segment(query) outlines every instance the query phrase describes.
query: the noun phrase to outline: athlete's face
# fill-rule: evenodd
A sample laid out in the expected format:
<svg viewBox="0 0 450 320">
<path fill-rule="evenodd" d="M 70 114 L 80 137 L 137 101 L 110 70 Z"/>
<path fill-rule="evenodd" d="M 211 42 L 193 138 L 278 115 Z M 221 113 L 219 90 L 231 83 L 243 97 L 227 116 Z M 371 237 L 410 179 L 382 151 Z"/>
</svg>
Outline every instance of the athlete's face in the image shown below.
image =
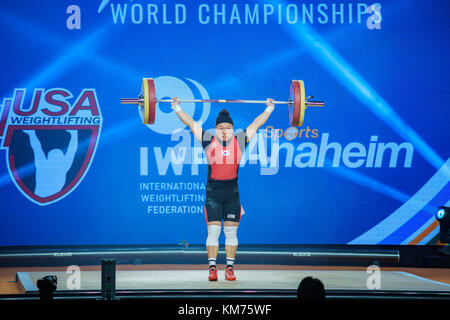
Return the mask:
<svg viewBox="0 0 450 320">
<path fill-rule="evenodd" d="M 233 125 L 229 123 L 218 123 L 220 124 L 216 125 L 215 132 L 216 130 L 216 135 L 219 139 L 223 141 L 227 141 L 231 139 L 233 136 Z"/>
</svg>

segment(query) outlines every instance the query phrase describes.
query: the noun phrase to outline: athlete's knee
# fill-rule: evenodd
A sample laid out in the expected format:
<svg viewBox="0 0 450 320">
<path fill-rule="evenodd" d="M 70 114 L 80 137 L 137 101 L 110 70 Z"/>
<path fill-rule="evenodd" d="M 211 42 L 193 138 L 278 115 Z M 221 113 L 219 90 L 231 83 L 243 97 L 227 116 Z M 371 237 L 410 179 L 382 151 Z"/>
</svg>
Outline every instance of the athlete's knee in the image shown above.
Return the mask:
<svg viewBox="0 0 450 320">
<path fill-rule="evenodd" d="M 237 232 L 238 226 L 224 226 L 225 242 L 226 245 L 233 246 L 237 246 L 238 244 Z"/>
<path fill-rule="evenodd" d="M 212 224 L 207 226 L 208 234 L 207 240 L 206 242 L 206 246 L 219 246 L 219 238 L 221 230 L 221 225 Z"/>
</svg>

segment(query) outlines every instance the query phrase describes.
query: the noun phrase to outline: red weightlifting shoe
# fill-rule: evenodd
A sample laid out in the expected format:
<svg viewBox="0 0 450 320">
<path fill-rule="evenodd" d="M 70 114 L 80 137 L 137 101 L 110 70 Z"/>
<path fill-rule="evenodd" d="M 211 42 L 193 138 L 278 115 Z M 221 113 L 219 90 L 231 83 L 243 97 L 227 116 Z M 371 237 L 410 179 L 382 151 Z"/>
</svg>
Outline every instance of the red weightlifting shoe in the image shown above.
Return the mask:
<svg viewBox="0 0 450 320">
<path fill-rule="evenodd" d="M 217 268 L 215 266 L 211 266 L 209 269 L 209 281 L 217 281 L 218 279 Z"/>
<path fill-rule="evenodd" d="M 233 266 L 227 266 L 226 270 L 225 271 L 225 280 L 233 281 L 236 280 L 236 276 L 234 274 Z"/>
</svg>

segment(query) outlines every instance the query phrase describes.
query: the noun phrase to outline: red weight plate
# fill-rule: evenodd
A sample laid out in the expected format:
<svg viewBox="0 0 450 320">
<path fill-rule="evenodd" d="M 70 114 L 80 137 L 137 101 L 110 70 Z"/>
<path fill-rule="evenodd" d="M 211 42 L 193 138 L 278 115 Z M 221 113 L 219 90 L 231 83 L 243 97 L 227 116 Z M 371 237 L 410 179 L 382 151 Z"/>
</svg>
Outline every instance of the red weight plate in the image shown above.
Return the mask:
<svg viewBox="0 0 450 320">
<path fill-rule="evenodd" d="M 304 84 L 302 80 L 292 80 L 291 82 L 289 94 L 289 101 L 292 101 L 292 103 L 288 105 L 290 126 L 302 126 L 303 124 L 305 109 L 305 101 L 304 99 L 305 95 Z"/>
<path fill-rule="evenodd" d="M 146 79 L 147 83 L 147 87 L 148 107 L 148 117 L 146 123 L 149 124 L 153 124 L 155 120 L 156 106 L 156 96 L 154 80 L 153 78 L 150 78 Z"/>
<path fill-rule="evenodd" d="M 300 117 L 300 102 L 299 98 L 300 94 L 300 90 L 298 82 L 296 80 L 292 80 L 290 84 L 289 94 L 289 98 L 288 100 L 293 102 L 288 105 L 289 117 L 289 121 L 291 126 L 298 126 L 299 121 Z"/>
</svg>

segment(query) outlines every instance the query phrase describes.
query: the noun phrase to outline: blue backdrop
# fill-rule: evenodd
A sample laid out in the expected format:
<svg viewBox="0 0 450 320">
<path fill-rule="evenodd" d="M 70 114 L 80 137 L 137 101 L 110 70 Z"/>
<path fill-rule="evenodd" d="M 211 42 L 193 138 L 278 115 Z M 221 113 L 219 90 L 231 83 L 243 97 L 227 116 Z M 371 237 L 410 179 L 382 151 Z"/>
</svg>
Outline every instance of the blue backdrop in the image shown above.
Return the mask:
<svg viewBox="0 0 450 320">
<path fill-rule="evenodd" d="M 308 108 L 304 125 L 298 128 L 289 127 L 287 106 L 278 106 L 248 148 L 239 171 L 240 196 L 245 211 L 238 234 L 240 244 L 436 244 L 439 228 L 433 216 L 436 206 L 448 204 L 450 197 L 449 131 L 448 126 L 450 98 L 446 77 L 450 74 L 448 1 L 381 1 L 377 3 L 350 1 L 165 1 L 127 0 L 65 1 L 6 1 L 0 2 L 0 32 L 2 43 L 0 102 L 0 245 L 176 244 L 182 240 L 202 244 L 207 239 L 203 206 L 207 166 L 200 163 L 201 148 L 167 104 L 157 106 L 155 125 L 143 126 L 138 107 L 120 104 L 120 97 L 138 97 L 143 76 L 155 78 L 158 98 L 177 96 L 187 98 L 287 99 L 291 79 L 305 80 L 306 94 L 325 101 L 325 108 Z M 244 129 L 265 109 L 264 105 L 236 105 L 226 105 L 233 117 L 236 129 Z M 206 129 L 213 128 L 216 115 L 223 105 L 195 103 L 182 105 Z"/>
</svg>

